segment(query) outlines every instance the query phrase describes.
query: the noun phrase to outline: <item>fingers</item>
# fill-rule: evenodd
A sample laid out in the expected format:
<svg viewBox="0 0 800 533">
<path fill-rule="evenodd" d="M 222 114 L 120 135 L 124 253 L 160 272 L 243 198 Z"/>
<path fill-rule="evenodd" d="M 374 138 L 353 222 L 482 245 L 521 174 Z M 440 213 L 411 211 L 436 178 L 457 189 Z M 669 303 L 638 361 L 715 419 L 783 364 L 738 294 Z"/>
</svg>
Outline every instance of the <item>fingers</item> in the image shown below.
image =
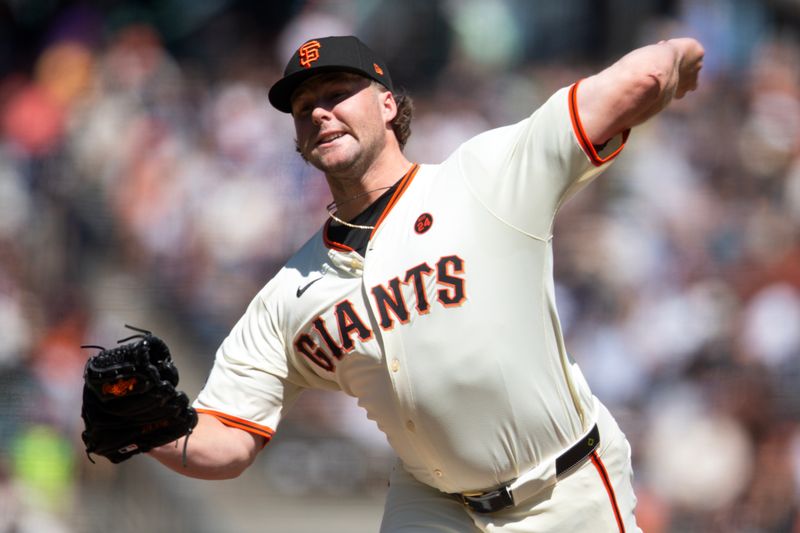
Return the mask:
<svg viewBox="0 0 800 533">
<path fill-rule="evenodd" d="M 699 82 L 699 74 L 702 68 L 705 51 L 701 43 L 695 39 L 691 38 L 675 38 L 666 42 L 677 50 L 679 54 L 678 74 L 679 78 L 674 97 L 678 100 L 688 93 L 697 89 Z"/>
</svg>

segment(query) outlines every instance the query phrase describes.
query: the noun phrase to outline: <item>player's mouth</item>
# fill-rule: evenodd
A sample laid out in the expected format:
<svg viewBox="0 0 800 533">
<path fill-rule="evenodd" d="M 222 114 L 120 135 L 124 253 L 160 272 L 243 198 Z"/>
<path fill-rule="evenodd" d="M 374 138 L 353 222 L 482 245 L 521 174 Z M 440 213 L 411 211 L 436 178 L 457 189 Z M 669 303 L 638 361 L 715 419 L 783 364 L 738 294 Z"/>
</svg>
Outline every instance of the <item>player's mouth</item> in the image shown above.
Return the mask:
<svg viewBox="0 0 800 533">
<path fill-rule="evenodd" d="M 342 132 L 333 132 L 327 133 L 319 136 L 315 146 L 321 147 L 332 143 L 346 134 Z"/>
</svg>

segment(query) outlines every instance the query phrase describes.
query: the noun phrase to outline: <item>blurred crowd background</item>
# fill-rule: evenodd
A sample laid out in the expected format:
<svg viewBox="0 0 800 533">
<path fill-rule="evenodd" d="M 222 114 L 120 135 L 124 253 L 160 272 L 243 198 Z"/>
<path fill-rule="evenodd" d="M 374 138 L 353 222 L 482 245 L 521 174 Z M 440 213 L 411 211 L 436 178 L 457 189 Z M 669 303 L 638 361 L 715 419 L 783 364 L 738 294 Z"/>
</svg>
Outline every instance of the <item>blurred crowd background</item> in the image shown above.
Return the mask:
<svg viewBox="0 0 800 533">
<path fill-rule="evenodd" d="M 381 435 L 347 397 L 307 393 L 245 478 L 219 484 L 182 479 L 140 456 L 118 467 L 88 461 L 80 439 L 82 370 L 91 344 L 111 345 L 128 334 L 125 323 L 154 330 L 172 346 L 187 393 L 196 394 L 213 362 L 214 351 L 259 288 L 325 219 L 329 193 L 322 177 L 295 154 L 292 120 L 268 106 L 266 92 L 292 51 L 308 37 L 356 33 L 388 60 L 395 82 L 414 97 L 417 110 L 406 152 L 415 162 L 437 162 L 474 133 L 523 119 L 554 91 L 609 64 L 629 49 L 675 35 L 699 37 L 707 51 L 700 89 L 633 133 L 623 154 L 607 173 L 565 205 L 555 224 L 557 297 L 569 349 L 632 441 L 641 527 L 647 532 L 800 532 L 800 4 L 794 0 L 298 0 L 116 1 L 4 0 L 0 13 L 0 533 L 113 531 L 301 531 L 301 519 L 320 511 L 326 531 L 377 531 L 391 455 Z"/>
</svg>

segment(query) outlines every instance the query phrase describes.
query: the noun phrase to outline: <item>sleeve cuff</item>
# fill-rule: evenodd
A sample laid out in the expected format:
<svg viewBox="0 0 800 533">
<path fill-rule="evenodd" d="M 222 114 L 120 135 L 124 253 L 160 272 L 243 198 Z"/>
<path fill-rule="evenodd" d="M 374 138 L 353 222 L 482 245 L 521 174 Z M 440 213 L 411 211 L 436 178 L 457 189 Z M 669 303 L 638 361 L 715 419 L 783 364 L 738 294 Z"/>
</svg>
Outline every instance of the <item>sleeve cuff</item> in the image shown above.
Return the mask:
<svg viewBox="0 0 800 533">
<path fill-rule="evenodd" d="M 275 432 L 272 428 L 254 423 L 250 421 L 217 411 L 203 408 L 197 408 L 196 412 L 210 415 L 218 419 L 223 424 L 227 426 L 243 430 L 249 433 L 260 436 L 265 438 L 264 447 L 270 441 Z"/>
<path fill-rule="evenodd" d="M 577 106 L 577 88 L 580 82 L 580 80 L 572 85 L 569 92 L 569 111 L 574 133 L 582 149 L 588 157 L 594 166 L 600 166 L 614 159 L 623 149 L 630 133 L 630 129 L 627 129 L 607 142 L 604 148 L 599 153 L 598 151 L 587 136 L 580 119 Z"/>
</svg>

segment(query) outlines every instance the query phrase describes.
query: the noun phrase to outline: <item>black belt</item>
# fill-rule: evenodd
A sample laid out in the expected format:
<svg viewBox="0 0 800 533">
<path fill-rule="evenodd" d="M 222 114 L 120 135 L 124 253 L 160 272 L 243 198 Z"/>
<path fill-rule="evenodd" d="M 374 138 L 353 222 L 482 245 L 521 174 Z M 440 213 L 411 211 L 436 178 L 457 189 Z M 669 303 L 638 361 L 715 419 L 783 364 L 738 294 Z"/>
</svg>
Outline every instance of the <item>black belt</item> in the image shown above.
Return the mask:
<svg viewBox="0 0 800 533">
<path fill-rule="evenodd" d="M 509 487 L 511 482 L 494 490 L 478 494 L 455 494 L 468 508 L 479 513 L 491 513 L 503 510 L 515 506 L 513 495 Z M 600 438 L 599 430 L 596 423 L 593 428 L 581 438 L 581 440 L 560 455 L 555 461 L 556 477 L 560 477 L 567 473 L 593 452 L 597 448 Z"/>
</svg>

